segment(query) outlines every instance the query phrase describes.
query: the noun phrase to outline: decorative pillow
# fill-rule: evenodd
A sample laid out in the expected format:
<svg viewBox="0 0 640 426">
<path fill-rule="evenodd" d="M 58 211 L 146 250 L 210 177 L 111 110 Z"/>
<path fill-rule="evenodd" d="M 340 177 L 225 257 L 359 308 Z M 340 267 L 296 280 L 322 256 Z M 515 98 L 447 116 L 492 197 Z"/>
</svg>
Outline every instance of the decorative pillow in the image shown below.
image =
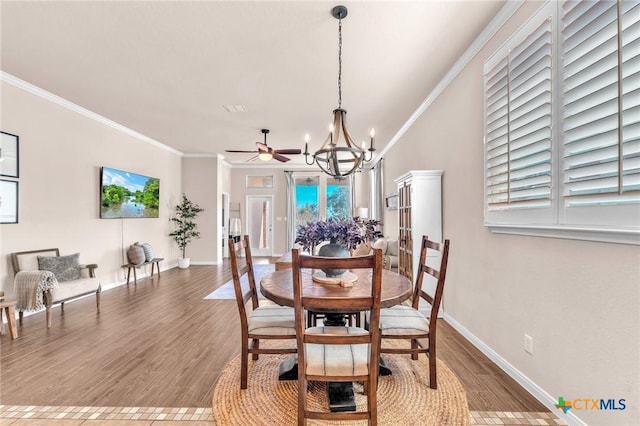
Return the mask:
<svg viewBox="0 0 640 426">
<path fill-rule="evenodd" d="M 387 244 L 387 253 L 385 254 L 392 256 L 398 256 L 398 241 L 397 239 L 395 240 L 389 240 Z"/>
<path fill-rule="evenodd" d="M 385 253 L 386 255 L 387 247 L 387 239 L 385 238 L 381 238 L 377 240 L 376 240 L 373 245 L 372 248 L 377 249 L 381 249 L 384 255 Z"/>
<path fill-rule="evenodd" d="M 145 254 L 142 246 L 134 244 L 130 246 L 127 252 L 127 257 L 130 263 L 137 265 L 142 265 L 145 261 Z"/>
<path fill-rule="evenodd" d="M 148 243 L 143 243 L 141 246 L 143 249 L 146 261 L 149 262 L 153 260 L 154 258 L 154 254 L 152 246 Z"/>
<path fill-rule="evenodd" d="M 371 245 L 368 243 L 361 243 L 353 252 L 353 256 L 365 256 L 369 254 L 371 250 Z"/>
<path fill-rule="evenodd" d="M 81 277 L 79 263 L 79 253 L 63 256 L 37 256 L 39 269 L 49 271 L 53 273 L 58 281 L 59 282 L 69 281 L 77 279 Z"/>
</svg>

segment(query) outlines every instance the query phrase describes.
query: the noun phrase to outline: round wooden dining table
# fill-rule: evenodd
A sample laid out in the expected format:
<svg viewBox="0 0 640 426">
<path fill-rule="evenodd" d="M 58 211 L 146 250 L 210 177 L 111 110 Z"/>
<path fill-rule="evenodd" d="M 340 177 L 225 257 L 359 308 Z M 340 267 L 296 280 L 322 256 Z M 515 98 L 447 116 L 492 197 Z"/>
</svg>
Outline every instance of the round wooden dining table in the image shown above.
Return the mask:
<svg viewBox="0 0 640 426">
<path fill-rule="evenodd" d="M 364 270 L 349 271 L 358 277 L 351 287 L 343 287 L 338 284 L 329 284 L 313 281 L 311 270 L 302 270 L 302 291 L 304 296 L 326 298 L 328 307 L 322 312 L 331 313 L 344 313 L 341 309 L 331 308 L 330 298 L 359 297 L 371 296 L 371 272 Z M 263 296 L 279 305 L 293 307 L 293 279 L 291 269 L 283 269 L 263 277 L 260 283 L 260 291 Z M 382 270 L 381 307 L 392 307 L 410 298 L 412 294 L 412 283 L 405 277 L 393 271 Z"/>
</svg>

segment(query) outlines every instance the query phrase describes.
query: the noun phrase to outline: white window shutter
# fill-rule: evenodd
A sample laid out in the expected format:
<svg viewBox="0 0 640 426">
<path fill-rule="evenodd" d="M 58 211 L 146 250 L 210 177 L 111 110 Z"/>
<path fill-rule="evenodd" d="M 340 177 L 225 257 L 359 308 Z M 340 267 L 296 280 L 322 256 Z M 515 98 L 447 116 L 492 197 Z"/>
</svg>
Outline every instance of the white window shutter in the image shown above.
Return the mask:
<svg viewBox="0 0 640 426">
<path fill-rule="evenodd" d="M 640 3 L 633 1 L 621 2 L 621 38 L 622 52 L 621 56 L 622 66 L 622 83 L 621 87 L 622 103 L 622 168 L 623 172 L 622 181 L 622 194 L 640 190 Z M 636 200 L 639 195 L 636 191 Z"/>
<path fill-rule="evenodd" d="M 562 15 L 563 99 L 562 111 L 563 163 L 563 194 L 566 207 L 602 206 L 638 202 L 638 193 L 632 193 L 640 188 L 640 149 L 639 126 L 640 109 L 638 103 L 640 90 L 638 20 L 640 9 L 636 2 L 588 1 L 568 1 L 563 3 Z M 619 24 L 625 31 L 619 36 Z"/>
<path fill-rule="evenodd" d="M 506 56 L 485 73 L 486 119 L 486 152 L 487 174 L 486 194 L 489 211 L 551 206 L 551 125 L 552 45 L 551 20 L 547 19 L 521 42 L 508 51 Z"/>
</svg>

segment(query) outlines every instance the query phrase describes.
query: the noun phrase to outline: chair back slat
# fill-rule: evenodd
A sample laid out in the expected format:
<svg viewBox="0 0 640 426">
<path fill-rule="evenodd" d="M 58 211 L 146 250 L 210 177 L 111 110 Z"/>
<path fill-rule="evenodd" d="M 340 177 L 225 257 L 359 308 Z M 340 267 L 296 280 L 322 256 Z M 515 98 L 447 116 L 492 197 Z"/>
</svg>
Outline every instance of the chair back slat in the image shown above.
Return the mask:
<svg viewBox="0 0 640 426">
<path fill-rule="evenodd" d="M 424 300 L 425 300 L 431 305 L 433 305 L 434 300 L 433 297 L 423 290 L 421 288 L 419 291 L 420 297 Z"/>
<path fill-rule="evenodd" d="M 440 243 L 429 240 L 427 236 L 423 236 L 422 239 L 420 259 L 418 270 L 419 271 L 414 290 L 412 305 L 415 309 L 419 308 L 420 299 L 424 300 L 431 305 L 430 320 L 430 327 L 435 330 L 435 326 L 439 309 L 441 302 L 446 275 L 450 240 Z M 433 296 L 422 289 L 425 275 L 431 276 L 437 280 L 435 291 Z M 437 269 L 426 264 L 429 250 L 434 250 L 439 252 L 440 258 L 440 263 Z"/>
<path fill-rule="evenodd" d="M 302 340 L 306 343 L 339 345 L 356 344 L 364 344 L 371 343 L 371 338 L 369 334 L 353 334 L 349 335 L 339 334 L 331 335 L 333 334 L 317 334 L 305 333 Z"/>
</svg>

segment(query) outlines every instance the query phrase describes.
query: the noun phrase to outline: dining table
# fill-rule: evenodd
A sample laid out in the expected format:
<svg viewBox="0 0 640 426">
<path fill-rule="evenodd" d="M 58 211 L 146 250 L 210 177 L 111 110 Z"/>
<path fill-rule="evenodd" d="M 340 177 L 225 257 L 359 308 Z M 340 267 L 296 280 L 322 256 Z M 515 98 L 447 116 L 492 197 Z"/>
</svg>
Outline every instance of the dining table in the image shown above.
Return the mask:
<svg viewBox="0 0 640 426">
<path fill-rule="evenodd" d="M 334 283 L 318 282 L 312 278 L 315 271 L 307 270 L 301 270 L 302 284 L 302 294 L 309 297 L 327 298 L 327 307 L 318 311 L 325 315 L 324 324 L 330 326 L 346 326 L 347 316 L 356 312 L 344 312 L 343 309 L 332 306 L 331 298 L 364 297 L 371 295 L 371 270 L 349 270 L 357 278 L 349 286 L 344 286 Z M 279 305 L 293 307 L 293 282 L 292 269 L 284 268 L 276 271 L 263 277 L 260 282 L 260 291 L 263 296 Z M 399 304 L 410 298 L 412 294 L 413 288 L 411 281 L 404 276 L 392 271 L 383 269 L 382 273 L 381 294 L 381 308 L 387 308 Z M 352 383 L 329 383 L 328 389 L 329 399 L 329 406 L 331 411 L 355 411 L 355 400 Z M 297 356 L 293 356 L 286 359 L 280 364 L 279 375 L 279 380 L 297 380 Z M 392 372 L 385 366 L 381 357 L 380 375 L 388 375 Z"/>
</svg>

